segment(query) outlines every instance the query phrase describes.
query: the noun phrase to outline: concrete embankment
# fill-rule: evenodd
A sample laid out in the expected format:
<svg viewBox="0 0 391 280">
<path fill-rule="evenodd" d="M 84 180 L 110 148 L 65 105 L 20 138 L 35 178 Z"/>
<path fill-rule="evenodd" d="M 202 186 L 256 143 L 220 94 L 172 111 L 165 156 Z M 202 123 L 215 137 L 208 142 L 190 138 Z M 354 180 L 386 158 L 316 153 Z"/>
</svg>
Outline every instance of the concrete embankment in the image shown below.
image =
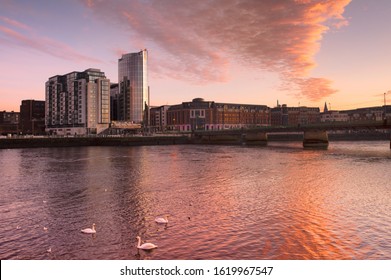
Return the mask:
<svg viewBox="0 0 391 280">
<path fill-rule="evenodd" d="M 0 139 L 0 149 L 25 148 L 59 147 L 91 146 L 135 146 L 158 145 L 165 145 L 188 144 L 190 139 L 186 136 L 145 136 L 143 137 L 75 137 L 53 138 L 49 137 L 41 138 L 10 138 Z"/>
<path fill-rule="evenodd" d="M 337 141 L 373 141 L 386 140 L 390 140 L 390 133 L 374 132 L 353 132 L 349 133 L 328 133 L 328 139 L 330 142 Z M 303 141 L 303 133 L 293 133 L 289 134 L 279 133 L 268 133 L 268 141 Z"/>
<path fill-rule="evenodd" d="M 247 133 L 249 134 L 207 135 L 197 135 L 192 137 L 186 136 L 141 136 L 119 137 L 46 137 L 41 138 L 37 137 L 31 138 L 0 138 L 0 149 L 25 148 L 60 147 L 95 146 L 130 146 L 165 145 L 188 144 L 197 144 L 240 145 L 253 145 L 262 146 L 267 145 L 267 142 L 280 141 L 303 141 L 303 133 L 285 134 L 277 133 Z M 337 141 L 353 141 L 390 140 L 390 133 L 384 133 L 371 132 L 367 133 L 361 132 L 359 133 L 339 133 L 341 134 L 328 133 L 328 139 L 330 142 Z"/>
<path fill-rule="evenodd" d="M 226 133 L 222 134 L 217 134 L 213 133 L 209 134 L 198 134 L 192 135 L 191 144 L 195 144 L 228 145 L 256 145 L 258 146 L 267 145 L 267 134 L 263 132 L 249 132 L 245 133 L 234 133 L 230 134 Z"/>
<path fill-rule="evenodd" d="M 241 135 L 234 134 L 232 135 L 221 135 L 217 134 L 215 135 L 200 135 L 192 136 L 191 141 L 192 144 L 211 144 L 217 145 L 215 144 L 224 145 L 237 145 L 241 144 Z"/>
<path fill-rule="evenodd" d="M 373 141 L 390 140 L 390 133 L 375 132 L 363 133 L 365 132 L 358 133 L 360 132 L 354 132 L 350 133 L 343 133 L 337 134 L 329 133 L 328 136 L 330 141 Z"/>
</svg>

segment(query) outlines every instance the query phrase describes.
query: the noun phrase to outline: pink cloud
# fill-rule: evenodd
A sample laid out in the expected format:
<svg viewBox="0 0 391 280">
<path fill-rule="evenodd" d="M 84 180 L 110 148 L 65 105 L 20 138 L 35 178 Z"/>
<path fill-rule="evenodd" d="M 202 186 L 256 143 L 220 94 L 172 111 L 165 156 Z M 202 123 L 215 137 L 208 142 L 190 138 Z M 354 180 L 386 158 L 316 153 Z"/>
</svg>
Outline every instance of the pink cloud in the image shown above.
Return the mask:
<svg viewBox="0 0 391 280">
<path fill-rule="evenodd" d="M 123 54 L 125 54 L 129 52 L 121 48 L 112 48 L 111 50 L 116 56 L 116 57 L 120 58 Z"/>
<path fill-rule="evenodd" d="M 159 52 L 159 65 L 152 66 L 152 70 L 167 76 L 198 83 L 223 82 L 229 78 L 229 64 L 240 63 L 257 70 L 265 70 L 279 73 L 284 84 L 291 84 L 311 101 L 337 92 L 330 87 L 332 82 L 322 77 L 318 78 L 310 77 L 310 72 L 316 65 L 314 58 L 320 47 L 322 36 L 331 28 L 339 28 L 347 24 L 347 20 L 343 17 L 344 9 L 352 0 L 292 0 L 288 1 L 266 0 L 218 0 L 185 2 L 172 0 L 138 0 L 130 1 L 120 0 L 115 2 L 86 0 L 82 1 L 99 17 L 126 27 L 130 31 L 131 38 L 144 43 L 145 47 Z M 155 52 L 149 52 L 152 57 Z"/>
<path fill-rule="evenodd" d="M 0 16 L 0 20 L 6 23 L 7 24 L 20 29 L 27 30 L 32 30 L 31 27 L 20 22 L 3 16 Z"/>
<path fill-rule="evenodd" d="M 92 0 L 86 0 L 86 2 L 87 6 L 91 8 L 92 6 L 93 8 L 94 2 L 93 0 Z"/>
<path fill-rule="evenodd" d="M 328 79 L 324 78 L 314 78 L 310 77 L 312 78 L 304 78 L 298 81 L 297 82 L 300 88 L 300 93 L 307 98 L 312 101 L 316 101 L 320 100 L 324 97 L 330 96 L 331 95 L 337 92 L 337 90 L 336 90 L 331 87 L 332 81 Z"/>
<path fill-rule="evenodd" d="M 0 34 L 2 33 L 4 37 L 0 42 L 0 43 L 5 44 L 31 49 L 39 52 L 51 55 L 55 57 L 67 60 L 78 61 L 84 61 L 97 63 L 101 63 L 102 61 L 82 54 L 78 52 L 71 47 L 61 42 L 42 36 L 35 35 L 32 29 L 19 22 L 7 19 L 9 20 L 4 21 L 12 26 L 9 27 L 0 25 Z M 23 28 L 27 33 L 25 34 L 20 32 L 12 29 L 14 27 Z"/>
</svg>

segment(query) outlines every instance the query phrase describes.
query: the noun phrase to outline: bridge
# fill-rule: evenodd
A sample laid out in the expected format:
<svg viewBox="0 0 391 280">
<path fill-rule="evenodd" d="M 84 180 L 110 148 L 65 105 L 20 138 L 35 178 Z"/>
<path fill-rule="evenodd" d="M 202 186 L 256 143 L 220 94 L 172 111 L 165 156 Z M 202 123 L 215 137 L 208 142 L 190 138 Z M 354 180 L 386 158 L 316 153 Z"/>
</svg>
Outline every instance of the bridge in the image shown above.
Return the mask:
<svg viewBox="0 0 391 280">
<path fill-rule="evenodd" d="M 266 126 L 244 129 L 202 131 L 198 130 L 192 133 L 192 138 L 195 143 L 208 144 L 231 144 L 254 145 L 266 145 L 268 140 L 267 133 L 286 133 L 303 132 L 303 147 L 314 147 L 327 148 L 329 144 L 328 135 L 328 131 L 361 131 L 384 130 L 391 130 L 391 122 L 383 121 L 342 122 L 324 123 L 292 126 Z M 391 141 L 390 143 L 390 150 L 391 148 Z"/>
</svg>

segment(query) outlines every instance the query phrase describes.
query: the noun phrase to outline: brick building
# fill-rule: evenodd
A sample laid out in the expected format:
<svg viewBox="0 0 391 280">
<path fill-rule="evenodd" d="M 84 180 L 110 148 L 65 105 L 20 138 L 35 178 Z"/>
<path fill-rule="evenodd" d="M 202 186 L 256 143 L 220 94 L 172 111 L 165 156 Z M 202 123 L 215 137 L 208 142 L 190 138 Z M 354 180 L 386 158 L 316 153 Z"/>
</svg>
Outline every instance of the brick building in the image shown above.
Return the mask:
<svg viewBox="0 0 391 280">
<path fill-rule="evenodd" d="M 217 130 L 241 128 L 247 128 L 261 126 L 266 126 L 270 125 L 270 110 L 267 106 L 263 105 L 233 104 L 229 103 L 219 103 L 212 101 L 206 101 L 201 98 L 196 98 L 189 102 L 184 102 L 181 104 L 171 106 L 167 111 L 167 128 L 173 130 L 187 131 L 198 130 Z"/>
</svg>

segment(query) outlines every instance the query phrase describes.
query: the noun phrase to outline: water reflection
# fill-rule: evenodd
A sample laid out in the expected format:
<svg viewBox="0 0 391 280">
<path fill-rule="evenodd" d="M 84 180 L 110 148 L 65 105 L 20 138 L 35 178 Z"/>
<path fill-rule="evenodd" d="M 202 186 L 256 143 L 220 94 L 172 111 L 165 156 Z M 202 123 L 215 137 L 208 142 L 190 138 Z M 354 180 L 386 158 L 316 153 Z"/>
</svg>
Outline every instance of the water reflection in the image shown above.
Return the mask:
<svg viewBox="0 0 391 280">
<path fill-rule="evenodd" d="M 0 168 L 0 190 L 4 195 L 0 197 L 0 239 L 2 259 L 378 259 L 391 257 L 391 192 L 387 175 L 391 164 L 390 152 L 382 150 L 382 143 L 360 144 L 356 149 L 352 143 L 340 143 L 332 145 L 329 150 L 303 150 L 299 144 L 294 143 L 282 148 L 277 145 L 265 147 L 187 146 L 133 147 L 95 147 L 5 150 L 0 151 L 0 164 L 6 168 Z M 156 243 L 160 248 L 150 252 L 138 252 L 136 236 L 141 236 L 143 241 Z M 84 235 L 79 231 L 95 222 L 98 229 L 96 235 Z M 154 221 L 155 217 L 170 214 L 169 225 L 159 225 Z"/>
</svg>

